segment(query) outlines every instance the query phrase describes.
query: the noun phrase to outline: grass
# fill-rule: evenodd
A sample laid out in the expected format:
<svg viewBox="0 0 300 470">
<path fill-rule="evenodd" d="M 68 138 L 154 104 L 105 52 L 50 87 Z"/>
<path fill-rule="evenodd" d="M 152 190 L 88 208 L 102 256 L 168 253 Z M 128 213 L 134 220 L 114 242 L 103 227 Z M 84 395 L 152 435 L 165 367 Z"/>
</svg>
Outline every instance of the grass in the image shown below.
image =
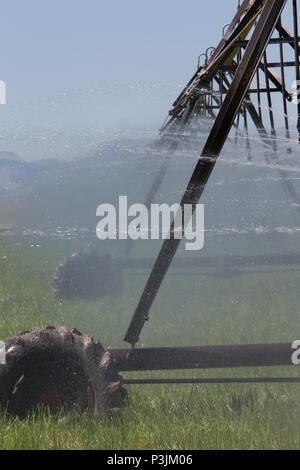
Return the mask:
<svg viewBox="0 0 300 470">
<path fill-rule="evenodd" d="M 300 445 L 298 422 L 300 418 L 299 385 L 263 385 L 149 386 L 128 386 L 129 403 L 120 416 L 111 420 L 107 418 L 96 419 L 84 412 L 78 415 L 52 417 L 41 411 L 36 416 L 22 421 L 0 415 L 0 449 L 156 449 L 190 450 L 195 449 L 298 449 Z M 238 276 L 219 279 L 195 271 L 193 276 L 172 269 L 151 312 L 151 321 L 146 326 L 141 339 L 142 346 L 170 346 L 212 344 L 233 344 L 269 342 L 291 342 L 300 337 L 299 298 L 299 278 L 297 272 L 282 271 L 248 273 L 244 271 Z M 48 324 L 74 326 L 84 333 L 90 333 L 107 347 L 124 347 L 122 340 L 130 318 L 146 279 L 148 273 L 127 272 L 124 294 L 94 302 L 58 302 L 51 292 L 50 277 L 57 262 L 74 248 L 69 242 L 61 241 L 54 243 L 45 239 L 41 242 L 3 238 L 0 250 L 0 338 L 4 340 L 24 329 Z M 265 369 L 167 372 L 143 373 L 142 377 L 207 377 L 298 375 L 298 368 Z M 133 372 L 128 378 L 138 376 Z"/>
</svg>

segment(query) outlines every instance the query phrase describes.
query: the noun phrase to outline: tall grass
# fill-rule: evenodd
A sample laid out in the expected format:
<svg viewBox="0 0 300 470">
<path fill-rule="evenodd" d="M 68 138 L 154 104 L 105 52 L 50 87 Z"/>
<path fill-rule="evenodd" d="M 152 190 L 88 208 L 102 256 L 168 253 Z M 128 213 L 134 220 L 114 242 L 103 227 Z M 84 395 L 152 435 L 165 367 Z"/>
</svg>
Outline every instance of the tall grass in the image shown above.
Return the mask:
<svg viewBox="0 0 300 470">
<path fill-rule="evenodd" d="M 262 385 L 220 385 L 128 386 L 129 402 L 121 415 L 112 419 L 91 417 L 86 411 L 76 415 L 51 417 L 41 410 L 37 415 L 22 421 L 10 418 L 2 413 L 0 420 L 0 449 L 252 449 L 297 449 L 300 445 L 300 435 L 298 427 L 300 416 L 299 385 Z M 162 346 L 214 344 L 236 344 L 256 342 L 284 342 L 299 339 L 300 333 L 298 273 L 279 270 L 271 273 L 257 272 L 253 274 L 244 271 L 238 276 L 218 279 L 198 271 L 193 276 L 178 274 L 174 268 L 170 273 L 151 312 L 151 320 L 142 335 L 141 342 L 144 346 Z M 52 295 L 50 279 L 55 265 L 69 249 L 62 243 L 55 246 L 46 240 L 40 246 L 26 241 L 3 239 L 0 250 L 0 338 L 5 340 L 22 330 L 47 324 L 73 326 L 85 333 L 91 333 L 107 347 L 120 347 L 127 325 L 148 273 L 126 272 L 124 293 L 115 298 L 107 298 L 94 302 L 60 302 Z M 142 377 L 197 377 L 298 375 L 297 367 L 287 368 L 197 371 L 143 373 Z M 142 374 L 132 373 L 126 377 L 136 377 Z"/>
</svg>

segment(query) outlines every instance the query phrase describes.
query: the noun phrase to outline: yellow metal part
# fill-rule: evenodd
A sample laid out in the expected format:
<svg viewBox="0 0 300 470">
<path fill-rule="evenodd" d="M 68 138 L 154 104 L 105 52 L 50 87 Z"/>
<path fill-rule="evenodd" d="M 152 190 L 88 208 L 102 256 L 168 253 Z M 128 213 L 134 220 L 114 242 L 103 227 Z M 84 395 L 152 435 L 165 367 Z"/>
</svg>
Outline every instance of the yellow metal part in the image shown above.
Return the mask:
<svg viewBox="0 0 300 470">
<path fill-rule="evenodd" d="M 210 63 L 208 67 L 198 74 L 199 81 L 195 84 L 197 85 L 201 82 L 203 78 L 206 80 L 210 72 L 214 69 L 216 64 L 220 63 L 223 57 L 225 57 L 228 52 L 228 50 L 232 48 L 238 39 L 236 38 L 230 42 L 224 50 L 215 58 L 213 62 Z M 241 32 L 239 36 L 240 39 L 245 39 L 249 33 L 255 22 L 262 12 L 263 8 L 261 8 L 253 17 L 250 21 Z M 233 52 L 230 61 L 228 64 L 231 64 L 238 51 L 237 47 Z M 227 60 L 226 63 L 227 64 Z"/>
<path fill-rule="evenodd" d="M 244 40 L 246 39 L 254 24 L 257 18 L 257 14 L 256 13 L 248 24 L 246 28 L 247 29 L 244 29 L 242 34 L 239 37 L 240 40 Z M 231 65 L 238 52 L 238 48 L 236 48 L 224 63 L 224 65 Z M 255 0 L 252 0 L 249 5 L 249 9 L 252 6 Z M 266 1 L 267 0 L 263 0 L 262 3 L 262 7 L 265 5 Z M 262 10 L 261 8 L 260 13 Z"/>
</svg>

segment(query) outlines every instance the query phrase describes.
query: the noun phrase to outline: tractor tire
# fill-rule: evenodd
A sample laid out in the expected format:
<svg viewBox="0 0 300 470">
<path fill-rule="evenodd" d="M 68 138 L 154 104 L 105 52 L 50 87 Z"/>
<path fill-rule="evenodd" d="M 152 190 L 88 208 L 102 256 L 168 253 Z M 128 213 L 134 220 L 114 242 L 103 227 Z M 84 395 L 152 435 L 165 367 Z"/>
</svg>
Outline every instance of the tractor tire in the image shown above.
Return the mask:
<svg viewBox="0 0 300 470">
<path fill-rule="evenodd" d="M 6 346 L 6 364 L 0 366 L 0 406 L 10 416 L 18 416 L 22 419 L 31 414 L 39 407 L 45 408 L 54 415 L 60 410 L 67 412 L 73 412 L 81 410 L 88 410 L 96 416 L 101 415 L 113 415 L 120 411 L 125 401 L 127 392 L 121 385 L 121 377 L 115 367 L 109 352 L 104 349 L 100 342 L 95 342 L 91 336 L 83 335 L 76 329 L 69 330 L 63 326 L 56 328 L 49 326 L 43 328 L 34 328 L 27 332 L 23 332 L 9 340 Z"/>
<path fill-rule="evenodd" d="M 72 254 L 65 258 L 57 268 L 52 278 L 53 291 L 57 298 L 70 300 L 75 299 L 96 300 L 103 297 L 123 291 L 123 272 L 111 258 L 110 256 L 101 254 L 95 250 L 84 250 Z"/>
</svg>

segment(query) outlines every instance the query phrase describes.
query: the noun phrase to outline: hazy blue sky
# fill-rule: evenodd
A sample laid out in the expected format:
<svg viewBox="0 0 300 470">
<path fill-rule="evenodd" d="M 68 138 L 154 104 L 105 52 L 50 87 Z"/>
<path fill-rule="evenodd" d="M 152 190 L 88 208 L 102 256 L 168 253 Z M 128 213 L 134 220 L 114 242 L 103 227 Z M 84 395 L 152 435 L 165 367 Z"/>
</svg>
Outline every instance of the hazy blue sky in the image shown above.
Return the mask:
<svg viewBox="0 0 300 470">
<path fill-rule="evenodd" d="M 184 81 L 189 78 L 195 67 L 197 55 L 211 45 L 215 45 L 220 38 L 222 26 L 232 19 L 237 4 L 237 0 L 212 0 L 208 2 L 199 0 L 62 0 L 12 0 L 1 3 L 1 26 L 0 30 L 1 58 L 0 78 L 6 81 L 8 88 L 8 97 L 14 102 L 22 95 L 31 95 L 34 90 L 38 93 L 42 91 L 66 88 L 81 88 L 102 80 L 122 81 L 123 80 Z"/>
<path fill-rule="evenodd" d="M 83 152 L 101 140 L 107 140 L 130 130 L 136 135 L 136 128 L 154 134 L 162 123 L 173 101 L 196 69 L 197 57 L 210 46 L 216 46 L 221 37 L 223 26 L 231 21 L 237 7 L 237 0 L 84 0 L 10 0 L 1 3 L 0 54 L 0 79 L 7 83 L 7 106 L 0 106 L 0 124 L 1 148 L 15 151 L 27 159 L 51 157 L 68 158 Z M 289 5 L 286 14 L 291 17 Z"/>
</svg>

